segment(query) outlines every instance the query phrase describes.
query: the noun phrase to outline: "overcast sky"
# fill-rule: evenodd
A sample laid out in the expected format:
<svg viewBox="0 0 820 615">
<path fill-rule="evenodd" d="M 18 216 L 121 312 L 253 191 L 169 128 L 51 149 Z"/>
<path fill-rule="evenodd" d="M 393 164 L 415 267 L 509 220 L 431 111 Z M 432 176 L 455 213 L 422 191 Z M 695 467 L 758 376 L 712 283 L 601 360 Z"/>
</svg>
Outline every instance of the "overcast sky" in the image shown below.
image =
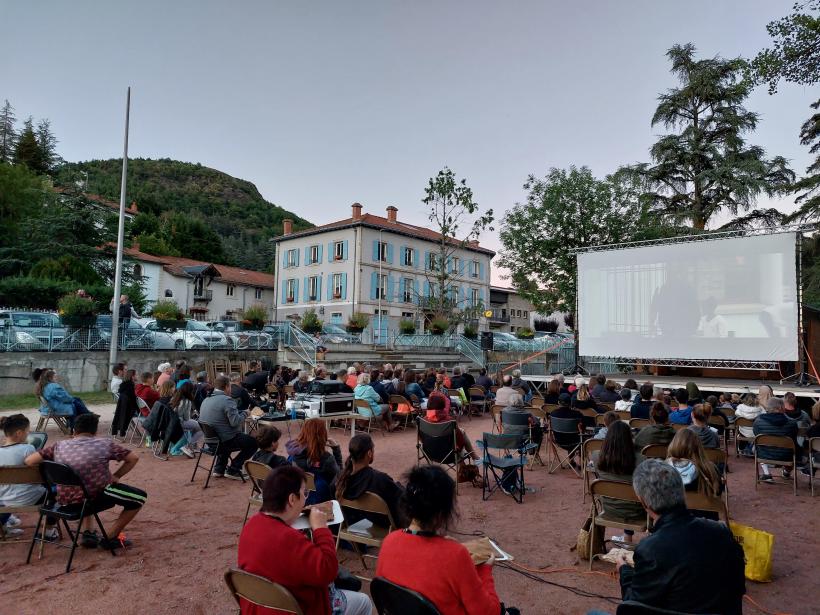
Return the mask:
<svg viewBox="0 0 820 615">
<path fill-rule="evenodd" d="M 20 116 L 50 117 L 63 157 L 71 161 L 121 156 L 125 87 L 132 85 L 130 156 L 195 161 L 255 183 L 265 198 L 318 224 L 350 216 L 350 203 L 359 200 L 367 211 L 383 215 L 386 205 L 398 206 L 400 220 L 424 223 L 423 187 L 446 164 L 467 180 L 480 204 L 501 213 L 525 197 L 521 186 L 529 173 L 543 175 L 551 166 L 587 165 L 600 177 L 625 164 L 644 160 L 658 133 L 649 126 L 658 93 L 674 85 L 664 53 L 672 44 L 694 42 L 702 55 L 751 56 L 770 42 L 764 25 L 788 13 L 794 0 L 549 2 L 431 1 L 173 1 L 112 2 L 0 0 L 0 99 L 9 98 Z M 751 141 L 791 160 L 800 174 L 808 164 L 807 150 L 798 143 L 798 132 L 818 91 L 783 85 L 774 97 L 761 88 L 746 103 L 763 118 Z M 499 249 L 498 232 L 484 236 L 481 243 Z M 791 198 L 779 204 L 790 210 Z"/>
</svg>

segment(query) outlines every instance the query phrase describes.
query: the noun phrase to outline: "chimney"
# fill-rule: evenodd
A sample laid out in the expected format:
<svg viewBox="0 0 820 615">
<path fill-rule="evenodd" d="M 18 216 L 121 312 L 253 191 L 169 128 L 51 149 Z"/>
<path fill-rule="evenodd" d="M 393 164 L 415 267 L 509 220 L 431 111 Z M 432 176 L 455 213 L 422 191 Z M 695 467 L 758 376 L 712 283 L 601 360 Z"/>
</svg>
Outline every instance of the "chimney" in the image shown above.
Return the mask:
<svg viewBox="0 0 820 615">
<path fill-rule="evenodd" d="M 362 205 L 357 202 L 352 204 L 352 217 L 355 221 L 362 218 Z"/>
<path fill-rule="evenodd" d="M 394 206 L 393 207 L 392 205 L 387 207 L 387 216 L 389 221 L 393 223 L 397 223 L 397 213 L 398 209 Z"/>
<path fill-rule="evenodd" d="M 132 201 L 130 207 L 134 212 L 138 212 L 138 208 L 137 203 L 136 201 Z"/>
<path fill-rule="evenodd" d="M 471 240 L 467 242 L 469 246 L 475 248 L 479 247 L 479 241 L 477 240 Z"/>
<path fill-rule="evenodd" d="M 283 235 L 288 235 L 292 233 L 293 220 L 289 219 L 284 219 L 283 222 Z"/>
</svg>

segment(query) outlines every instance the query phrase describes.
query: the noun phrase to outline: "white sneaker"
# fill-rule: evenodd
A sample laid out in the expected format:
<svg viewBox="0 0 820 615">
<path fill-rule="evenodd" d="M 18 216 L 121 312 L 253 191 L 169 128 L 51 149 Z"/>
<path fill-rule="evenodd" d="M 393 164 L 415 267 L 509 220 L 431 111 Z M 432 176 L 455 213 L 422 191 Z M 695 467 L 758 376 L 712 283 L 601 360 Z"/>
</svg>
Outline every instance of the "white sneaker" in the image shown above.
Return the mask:
<svg viewBox="0 0 820 615">
<path fill-rule="evenodd" d="M 18 527 L 22 522 L 18 517 L 12 514 L 9 518 L 5 524 L 6 529 L 7 528 L 11 528 Z"/>
<path fill-rule="evenodd" d="M 18 536 L 22 534 L 23 534 L 23 530 L 18 528 L 15 528 L 6 526 L 4 530 L 7 537 L 8 536 Z"/>
<path fill-rule="evenodd" d="M 191 449 L 187 446 L 183 446 L 180 450 L 183 454 L 192 459 L 196 456 L 195 455 Z"/>
</svg>

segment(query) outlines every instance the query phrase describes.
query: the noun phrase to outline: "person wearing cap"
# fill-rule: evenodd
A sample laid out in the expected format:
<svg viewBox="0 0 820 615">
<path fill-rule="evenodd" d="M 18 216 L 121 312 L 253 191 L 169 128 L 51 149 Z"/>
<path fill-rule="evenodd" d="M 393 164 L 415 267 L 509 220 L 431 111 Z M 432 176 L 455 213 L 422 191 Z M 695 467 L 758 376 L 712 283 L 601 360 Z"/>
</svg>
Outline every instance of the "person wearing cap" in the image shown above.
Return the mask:
<svg viewBox="0 0 820 615">
<path fill-rule="evenodd" d="M 161 373 L 157 380 L 156 385 L 158 389 L 164 382 L 165 382 L 171 379 L 173 371 L 172 365 L 168 362 L 164 362 L 157 367 L 157 371 Z"/>
</svg>

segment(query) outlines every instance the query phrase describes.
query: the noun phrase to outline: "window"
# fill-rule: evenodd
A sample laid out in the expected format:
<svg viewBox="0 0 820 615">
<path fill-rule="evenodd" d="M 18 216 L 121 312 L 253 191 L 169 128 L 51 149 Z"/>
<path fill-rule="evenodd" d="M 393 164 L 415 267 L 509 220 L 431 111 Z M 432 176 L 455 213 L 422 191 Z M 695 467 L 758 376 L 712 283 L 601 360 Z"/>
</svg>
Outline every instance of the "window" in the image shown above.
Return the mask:
<svg viewBox="0 0 820 615">
<path fill-rule="evenodd" d="M 319 260 L 319 245 L 314 245 L 310 246 L 309 253 L 310 257 L 309 264 L 317 263 Z"/>
<path fill-rule="evenodd" d="M 135 264 L 133 270 L 133 274 L 135 278 L 139 278 L 143 277 L 143 268 L 141 264 Z"/>
<path fill-rule="evenodd" d="M 170 289 L 166 289 L 164 293 L 164 296 L 167 298 L 173 298 L 173 291 Z"/>
<path fill-rule="evenodd" d="M 470 292 L 470 302 L 472 306 L 478 306 L 480 302 L 480 297 L 479 290 L 477 289 L 471 289 Z"/>
<path fill-rule="evenodd" d="M 342 274 L 338 273 L 334 273 L 332 277 L 332 291 L 334 299 L 338 299 L 342 297 Z"/>
<path fill-rule="evenodd" d="M 383 262 L 387 262 L 388 247 L 386 242 L 378 242 L 377 251 L 377 260 Z"/>
<path fill-rule="evenodd" d="M 427 266 L 428 270 L 433 271 L 438 271 L 438 255 L 434 253 L 429 253 Z"/>
<path fill-rule="evenodd" d="M 309 301 L 319 301 L 320 286 L 319 288 L 320 280 L 320 276 L 313 276 L 308 279 L 309 285 Z"/>
<path fill-rule="evenodd" d="M 263 290 L 264 289 L 256 287 L 258 288 L 255 288 L 255 299 L 260 301 L 263 297 Z"/>
<path fill-rule="evenodd" d="M 226 288 L 226 296 L 231 297 L 235 296 L 234 295 L 235 290 L 235 286 L 231 284 L 228 284 Z"/>
<path fill-rule="evenodd" d="M 406 247 L 403 249 L 403 253 L 402 264 L 405 266 L 410 266 L 410 267 L 414 266 L 413 258 L 414 254 L 414 249 Z"/>
<path fill-rule="evenodd" d="M 522 316 L 522 312 L 519 308 L 519 310 L 516 310 L 516 317 L 520 318 Z"/>
<path fill-rule="evenodd" d="M 333 244 L 333 255 L 334 260 L 339 261 L 344 259 L 344 246 L 342 241 L 338 241 Z"/>
<path fill-rule="evenodd" d="M 471 277 L 476 278 L 478 278 L 480 274 L 480 263 L 477 261 L 473 261 L 471 262 L 470 273 Z"/>
<path fill-rule="evenodd" d="M 457 287 L 452 287 L 450 290 L 450 297 L 452 301 L 456 304 L 458 304 L 460 300 L 460 288 L 456 286 Z"/>
<path fill-rule="evenodd" d="M 413 320 L 414 316 L 413 312 L 402 312 L 400 316 L 404 319 Z"/>
<path fill-rule="evenodd" d="M 295 302 L 296 298 L 295 296 L 296 292 L 296 279 L 288 279 L 286 282 L 286 300 L 289 304 Z"/>
<path fill-rule="evenodd" d="M 451 262 L 451 272 L 457 275 L 458 275 L 460 267 L 460 261 L 459 257 L 458 257 L 453 256 Z"/>
<path fill-rule="evenodd" d="M 376 299 L 386 299 L 387 280 L 388 276 L 385 274 L 376 276 L 377 283 L 376 292 Z"/>
<path fill-rule="evenodd" d="M 528 318 L 529 317 L 528 315 L 528 311 L 526 310 L 523 311 L 523 316 L 524 318 Z"/>
<path fill-rule="evenodd" d="M 287 267 L 293 267 L 297 266 L 298 251 L 295 249 L 290 249 L 287 253 Z"/>
<path fill-rule="evenodd" d="M 332 313 L 331 314 L 331 324 L 341 324 L 342 322 L 342 313 L 340 312 L 334 312 Z"/>
<path fill-rule="evenodd" d="M 411 278 L 406 278 L 404 281 L 404 288 L 402 300 L 406 303 L 413 303 L 414 285 L 414 280 Z"/>
</svg>

